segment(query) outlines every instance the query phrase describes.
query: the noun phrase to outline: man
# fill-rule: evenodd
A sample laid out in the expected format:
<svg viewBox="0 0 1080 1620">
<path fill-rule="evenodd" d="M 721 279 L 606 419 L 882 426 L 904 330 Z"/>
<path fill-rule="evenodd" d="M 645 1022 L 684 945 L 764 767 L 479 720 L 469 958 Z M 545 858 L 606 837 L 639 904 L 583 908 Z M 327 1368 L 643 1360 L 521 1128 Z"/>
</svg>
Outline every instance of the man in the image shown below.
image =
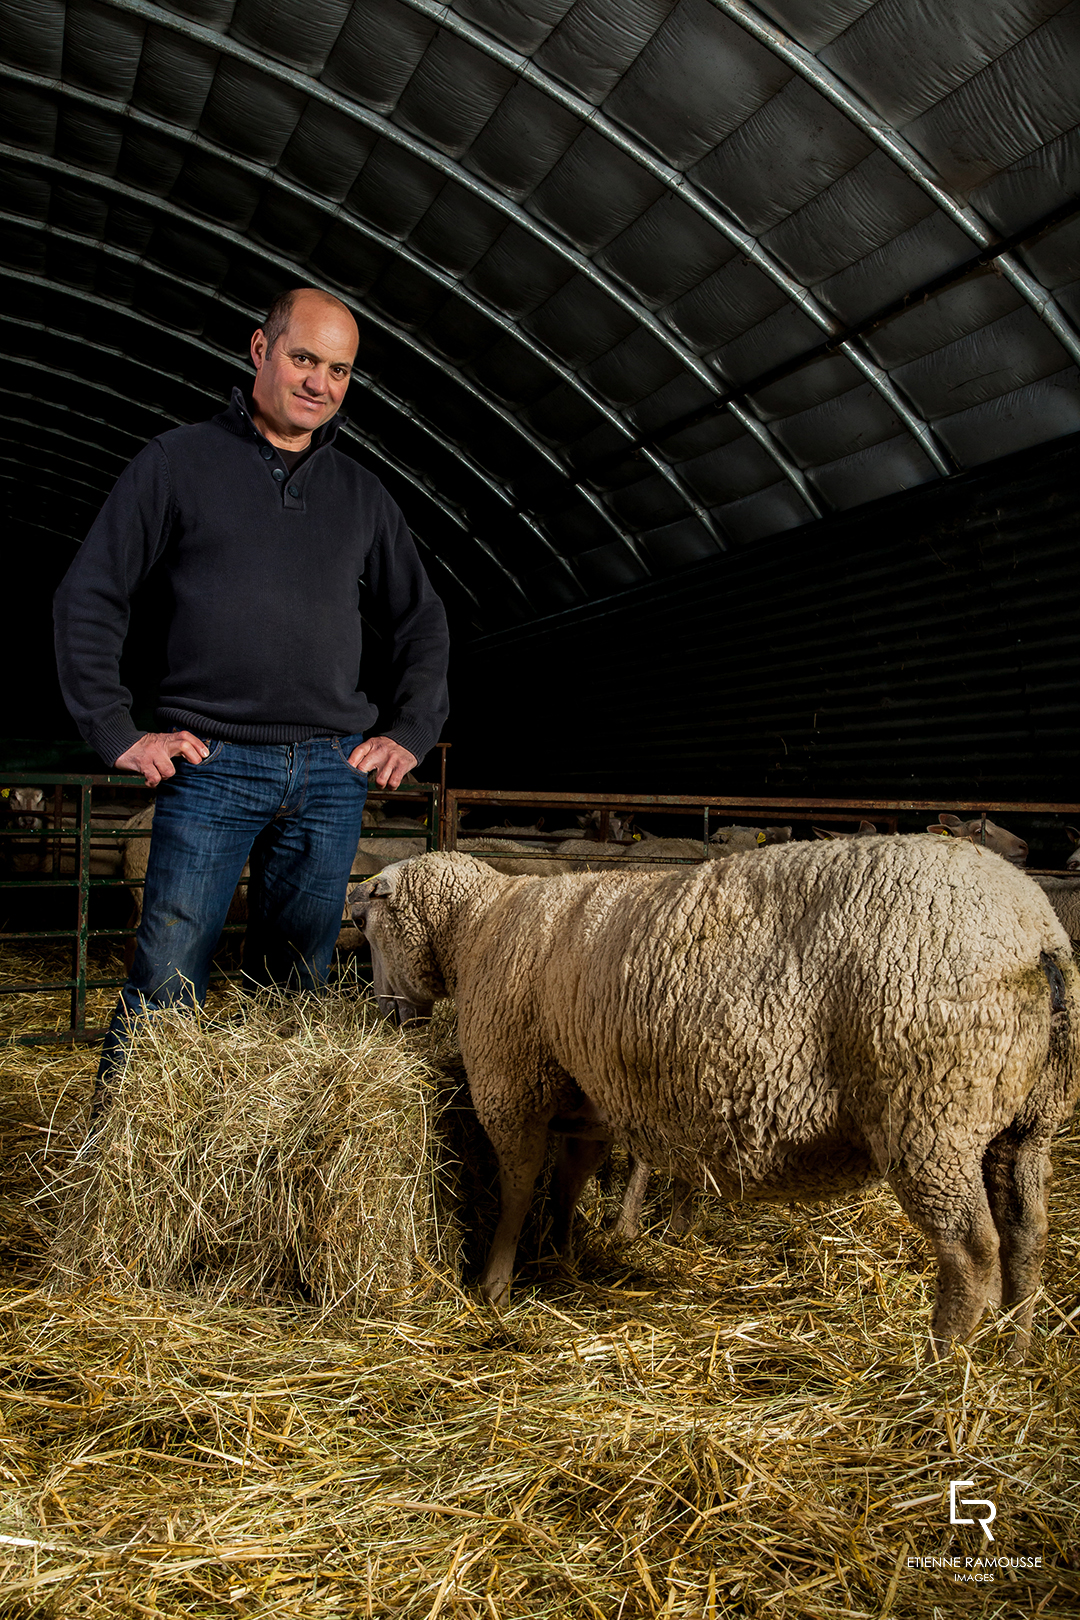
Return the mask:
<svg viewBox="0 0 1080 1620">
<path fill-rule="evenodd" d="M 105 1041 L 97 1093 L 98 1105 L 125 1051 L 131 1020 L 156 1007 L 204 1000 L 211 962 L 237 881 L 251 858 L 243 973 L 249 981 L 316 989 L 326 981 L 371 773 L 380 787 L 395 787 L 437 740 L 446 712 L 446 616 L 424 573 L 402 515 L 375 477 L 332 446 L 358 343 L 357 323 L 339 300 L 308 287 L 281 295 L 250 343 L 256 374 L 250 402 L 235 388 L 228 408 L 207 422 L 164 432 L 124 469 L 54 599 L 57 655 L 64 697 L 83 734 L 112 768 L 140 773 L 158 793 L 134 962 Z M 158 695 L 159 731 L 139 734 L 118 672 L 132 594 L 156 563 L 167 572 L 172 611 L 164 626 L 168 667 Z M 360 687 L 360 589 L 387 625 L 395 687 L 388 725 L 364 740 L 378 713 Z"/>
</svg>

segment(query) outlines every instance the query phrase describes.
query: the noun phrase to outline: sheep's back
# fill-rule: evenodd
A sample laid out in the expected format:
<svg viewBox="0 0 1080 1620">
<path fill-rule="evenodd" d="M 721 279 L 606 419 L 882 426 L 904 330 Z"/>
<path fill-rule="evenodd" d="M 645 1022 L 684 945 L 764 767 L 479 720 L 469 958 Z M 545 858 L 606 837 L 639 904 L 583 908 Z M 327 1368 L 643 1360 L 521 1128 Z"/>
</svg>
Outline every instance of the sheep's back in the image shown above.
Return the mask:
<svg viewBox="0 0 1080 1620">
<path fill-rule="evenodd" d="M 504 1019 L 516 1001 L 535 1023 L 541 1046 L 609 1116 L 617 1129 L 648 1162 L 693 1172 L 689 1157 L 715 1165 L 738 1159 L 740 1177 L 768 1176 L 802 1146 L 819 1155 L 823 1143 L 863 1156 L 851 1175 L 865 1180 L 867 1156 L 886 1161 L 907 1134 L 968 1129 L 972 1117 L 1011 1119 L 1045 1056 L 1050 1008 L 1039 953 L 1068 957 L 1068 941 L 1037 885 L 1003 861 L 955 840 L 883 837 L 775 846 L 686 872 L 573 876 L 505 894 L 477 938 L 476 970 L 503 983 L 490 1003 Z M 498 943 L 486 956 L 482 936 Z"/>
</svg>

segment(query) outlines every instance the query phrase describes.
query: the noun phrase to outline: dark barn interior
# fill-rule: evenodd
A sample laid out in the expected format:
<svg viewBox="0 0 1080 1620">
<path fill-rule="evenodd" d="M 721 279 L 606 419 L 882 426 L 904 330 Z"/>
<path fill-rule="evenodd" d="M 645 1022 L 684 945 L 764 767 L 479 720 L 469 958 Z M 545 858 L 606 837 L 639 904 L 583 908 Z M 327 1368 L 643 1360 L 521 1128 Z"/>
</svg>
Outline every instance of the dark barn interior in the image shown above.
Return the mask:
<svg viewBox="0 0 1080 1620">
<path fill-rule="evenodd" d="M 52 670 L 49 597 L 120 468 L 155 432 L 212 414 L 244 371 L 248 336 L 279 289 L 310 283 L 346 299 L 362 330 L 343 446 L 377 472 L 403 507 L 453 623 L 452 782 L 498 788 L 1055 800 L 1075 798 L 1078 582 L 1074 556 L 1080 295 L 1075 5 L 1056 0 L 761 0 L 283 0 L 18 0 L 0 13 L 4 508 L 10 601 L 5 640 L 7 767 L 98 769 L 66 717 Z M 137 611 L 126 659 L 139 717 L 150 723 L 159 624 L 152 580 Z M 378 625 L 360 681 L 378 686 Z"/>
<path fill-rule="evenodd" d="M 0 507 L 5 545 L 0 801 L 0 1620 L 1080 1620 L 1080 973 L 1080 569 L 1080 0 L 0 0 Z M 251 410 L 231 442 L 206 422 L 255 377 L 249 342 L 280 294 L 301 286 L 344 301 L 361 333 L 341 429 L 302 463 L 313 419 Z M 82 551 L 63 669 L 105 678 L 104 760 L 79 736 L 56 679 L 51 599 L 118 478 L 150 440 L 176 429 L 132 521 Z M 329 413 L 347 370 L 352 323 L 314 298 L 321 317 L 280 345 L 277 394 Z M 450 621 L 450 720 L 415 775 L 390 788 L 442 719 L 443 623 L 367 475 L 400 505 Z M 115 629 L 143 555 L 162 558 L 136 592 L 115 702 Z M 416 725 L 378 772 L 366 764 L 403 717 Z M 194 692 L 169 709 L 178 646 Z M 274 500 L 246 499 L 244 457 Z"/>
</svg>

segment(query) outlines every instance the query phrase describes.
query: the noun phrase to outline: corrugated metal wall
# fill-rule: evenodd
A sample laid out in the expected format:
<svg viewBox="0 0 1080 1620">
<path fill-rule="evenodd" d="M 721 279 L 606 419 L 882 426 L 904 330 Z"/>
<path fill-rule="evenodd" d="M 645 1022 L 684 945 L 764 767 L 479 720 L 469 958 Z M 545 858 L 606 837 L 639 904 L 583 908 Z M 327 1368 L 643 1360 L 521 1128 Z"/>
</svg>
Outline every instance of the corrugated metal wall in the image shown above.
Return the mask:
<svg viewBox="0 0 1080 1620">
<path fill-rule="evenodd" d="M 1078 441 L 1075 436 L 943 485 L 930 486 L 753 546 L 603 607 L 551 620 L 534 631 L 489 638 L 458 654 L 454 687 L 452 781 L 477 786 L 663 791 L 1061 800 L 1080 796 L 1080 570 L 1077 565 Z"/>
</svg>

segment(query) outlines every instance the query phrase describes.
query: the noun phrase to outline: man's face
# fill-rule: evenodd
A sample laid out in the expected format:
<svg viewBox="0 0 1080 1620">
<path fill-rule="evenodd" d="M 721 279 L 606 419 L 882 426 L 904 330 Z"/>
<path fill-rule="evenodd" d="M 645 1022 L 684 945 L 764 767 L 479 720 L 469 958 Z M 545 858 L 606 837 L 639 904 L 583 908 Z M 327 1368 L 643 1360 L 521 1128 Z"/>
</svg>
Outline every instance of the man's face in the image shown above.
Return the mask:
<svg viewBox="0 0 1080 1620">
<path fill-rule="evenodd" d="M 297 294 L 288 327 L 267 355 L 265 336 L 261 329 L 253 336 L 251 350 L 257 373 L 253 391 L 254 408 L 267 437 L 291 440 L 310 433 L 334 416 L 347 390 L 358 342 L 357 326 L 348 312 L 320 298 Z"/>
</svg>

